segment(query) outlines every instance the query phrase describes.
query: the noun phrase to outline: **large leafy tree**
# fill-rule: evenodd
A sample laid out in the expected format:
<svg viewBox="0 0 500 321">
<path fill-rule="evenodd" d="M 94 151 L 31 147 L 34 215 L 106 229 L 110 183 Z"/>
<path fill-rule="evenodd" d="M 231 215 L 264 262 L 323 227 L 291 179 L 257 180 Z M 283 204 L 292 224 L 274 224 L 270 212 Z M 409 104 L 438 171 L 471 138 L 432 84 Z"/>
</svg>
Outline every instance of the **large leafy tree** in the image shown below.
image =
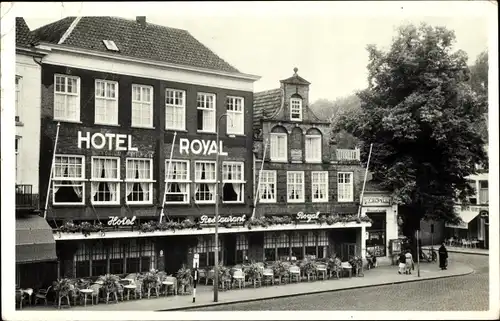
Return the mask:
<svg viewBox="0 0 500 321">
<path fill-rule="evenodd" d="M 472 89 L 478 96 L 481 101 L 482 99 L 482 105 L 486 108 L 483 111 L 483 117 L 481 125 L 480 123 L 481 133 L 484 140 L 488 141 L 488 86 L 488 54 L 486 50 L 478 55 L 474 65 L 470 67 L 470 84 Z"/>
<path fill-rule="evenodd" d="M 460 220 L 453 209 L 457 201 L 465 202 L 472 191 L 465 178 L 476 171 L 475 164 L 484 164 L 487 160 L 483 146 L 484 142 L 477 126 L 485 107 L 483 102 L 471 88 L 469 81 L 470 70 L 467 66 L 467 55 L 462 51 L 453 49 L 455 39 L 454 32 L 443 27 L 434 27 L 423 24 L 419 26 L 409 25 L 400 27 L 389 49 L 384 52 L 373 45 L 368 46 L 369 57 L 368 72 L 369 88 L 357 93 L 361 101 L 361 111 L 354 116 L 346 115 L 333 125 L 335 131 L 345 129 L 363 142 L 362 150 L 365 160 L 371 143 L 373 147 L 370 169 L 373 173 L 373 178 L 379 180 L 382 186 L 392 191 L 404 221 L 403 231 L 406 236 L 412 238 L 422 219 L 436 219 L 454 223 Z"/>
</svg>

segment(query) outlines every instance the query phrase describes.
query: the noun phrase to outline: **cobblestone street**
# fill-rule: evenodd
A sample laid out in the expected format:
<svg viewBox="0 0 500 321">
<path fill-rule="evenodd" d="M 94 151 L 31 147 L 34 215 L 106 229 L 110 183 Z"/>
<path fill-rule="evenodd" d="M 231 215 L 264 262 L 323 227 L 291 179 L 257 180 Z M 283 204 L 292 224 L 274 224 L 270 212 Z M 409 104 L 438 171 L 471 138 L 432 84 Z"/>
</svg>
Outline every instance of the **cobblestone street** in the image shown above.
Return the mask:
<svg viewBox="0 0 500 321">
<path fill-rule="evenodd" d="M 487 310 L 489 305 L 488 262 L 489 256 L 469 255 L 458 253 L 450 253 L 450 265 L 457 261 L 465 263 L 474 268 L 475 272 L 469 275 L 449 278 L 374 287 L 294 297 L 218 306 L 196 309 L 196 311 L 238 311 L 293 310 L 391 310 L 395 311 L 408 310 L 433 311 L 453 311 Z"/>
</svg>

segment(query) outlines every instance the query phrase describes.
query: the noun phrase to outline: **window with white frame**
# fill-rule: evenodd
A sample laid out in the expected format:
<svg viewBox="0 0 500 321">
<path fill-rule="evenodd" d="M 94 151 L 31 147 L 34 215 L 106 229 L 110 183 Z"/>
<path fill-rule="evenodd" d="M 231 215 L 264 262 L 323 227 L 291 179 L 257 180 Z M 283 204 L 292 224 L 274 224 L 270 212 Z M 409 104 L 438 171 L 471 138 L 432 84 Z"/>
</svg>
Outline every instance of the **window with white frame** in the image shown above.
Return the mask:
<svg viewBox="0 0 500 321">
<path fill-rule="evenodd" d="M 244 99 L 241 97 L 228 96 L 226 100 L 226 107 L 228 116 L 227 123 L 227 134 L 235 134 L 244 135 Z"/>
<path fill-rule="evenodd" d="M 287 134 L 285 133 L 271 133 L 270 136 L 271 136 L 270 143 L 270 153 L 271 161 L 282 161 L 286 162 L 287 160 L 287 152 L 288 154 L 287 145 Z"/>
<path fill-rule="evenodd" d="M 353 173 L 351 172 L 339 172 L 337 176 L 338 176 L 338 201 L 341 202 L 352 202 L 353 200 Z"/>
<path fill-rule="evenodd" d="M 95 83 L 95 124 L 103 124 L 118 125 L 118 83 L 114 81 L 96 80 Z"/>
<path fill-rule="evenodd" d="M 189 203 L 190 185 L 190 181 L 189 160 L 171 160 L 173 161 L 165 160 L 165 169 L 166 191 L 165 202 L 172 204 L 185 204 Z"/>
<path fill-rule="evenodd" d="M 215 109 L 215 104 L 216 98 L 215 94 L 199 93 L 197 95 L 197 127 L 198 131 L 209 132 L 215 132 L 215 118 L 216 114 Z"/>
<path fill-rule="evenodd" d="M 52 191 L 53 195 L 53 205 L 79 205 L 84 204 L 85 186 L 85 160 L 84 156 L 64 155 L 56 155 L 54 165 L 52 182 L 53 180 L 53 187 Z"/>
<path fill-rule="evenodd" d="M 152 159 L 128 158 L 126 160 L 126 199 L 128 204 L 151 204 L 152 202 L 153 178 Z"/>
<path fill-rule="evenodd" d="M 149 86 L 133 84 L 132 87 L 132 126 L 137 127 L 153 127 L 153 87 Z"/>
<path fill-rule="evenodd" d="M 209 161 L 196 161 L 195 164 L 195 201 L 201 203 L 214 203 L 215 201 L 215 162 Z"/>
<path fill-rule="evenodd" d="M 321 162 L 321 154 L 322 150 L 321 141 L 321 136 L 319 135 L 306 135 L 305 140 L 305 156 L 306 162 Z"/>
<path fill-rule="evenodd" d="M 64 121 L 80 121 L 80 78 L 78 77 L 63 75 L 55 75 L 54 102 L 54 119 Z"/>
<path fill-rule="evenodd" d="M 245 182 L 244 177 L 244 162 L 224 162 L 222 169 L 222 200 L 225 202 L 236 202 L 241 203 L 244 199 L 244 186 Z"/>
<path fill-rule="evenodd" d="M 165 110 L 166 116 L 166 129 L 175 130 L 185 130 L 185 91 L 181 90 L 171 89 L 166 89 L 165 96 L 165 102 L 166 106 Z"/>
<path fill-rule="evenodd" d="M 19 147 L 20 139 L 21 138 L 17 137 L 15 139 L 15 170 L 16 184 L 18 181 L 19 175 L 18 171 L 19 155 Z"/>
<path fill-rule="evenodd" d="M 304 171 L 288 171 L 287 174 L 287 202 L 304 202 Z"/>
<path fill-rule="evenodd" d="M 311 191 L 312 198 L 312 202 L 328 202 L 328 171 L 313 171 L 311 174 L 311 181 L 312 193 Z"/>
<path fill-rule="evenodd" d="M 18 122 L 20 121 L 20 117 L 19 112 L 21 109 L 21 91 L 22 83 L 21 85 L 22 77 L 18 76 L 16 76 L 15 79 L 15 121 Z"/>
<path fill-rule="evenodd" d="M 91 199 L 93 204 L 120 204 L 120 187 L 119 189 L 120 176 L 119 157 L 92 157 L 92 170 Z"/>
<path fill-rule="evenodd" d="M 291 98 L 290 103 L 290 119 L 296 121 L 301 121 L 302 119 L 302 99 L 298 98 Z"/>
<path fill-rule="evenodd" d="M 272 170 L 263 170 L 261 173 L 259 187 L 260 187 L 259 196 L 259 201 L 262 203 L 267 203 L 276 202 L 276 191 L 277 187 L 276 182 L 276 171 Z"/>
</svg>

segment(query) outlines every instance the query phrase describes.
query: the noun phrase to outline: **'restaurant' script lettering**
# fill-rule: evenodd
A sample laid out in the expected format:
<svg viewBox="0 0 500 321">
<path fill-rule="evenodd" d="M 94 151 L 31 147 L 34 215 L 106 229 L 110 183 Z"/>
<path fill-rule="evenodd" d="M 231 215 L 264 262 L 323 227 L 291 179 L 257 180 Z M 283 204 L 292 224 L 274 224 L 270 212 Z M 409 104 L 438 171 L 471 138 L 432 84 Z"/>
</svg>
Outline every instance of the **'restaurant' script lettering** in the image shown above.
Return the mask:
<svg viewBox="0 0 500 321">
<path fill-rule="evenodd" d="M 231 216 L 223 217 L 219 216 L 219 221 L 218 219 L 219 224 L 228 223 L 244 223 L 246 218 L 246 215 L 238 216 L 233 216 L 229 215 Z M 206 215 L 204 215 L 200 217 L 200 224 L 215 224 L 215 217 L 210 217 Z"/>
</svg>

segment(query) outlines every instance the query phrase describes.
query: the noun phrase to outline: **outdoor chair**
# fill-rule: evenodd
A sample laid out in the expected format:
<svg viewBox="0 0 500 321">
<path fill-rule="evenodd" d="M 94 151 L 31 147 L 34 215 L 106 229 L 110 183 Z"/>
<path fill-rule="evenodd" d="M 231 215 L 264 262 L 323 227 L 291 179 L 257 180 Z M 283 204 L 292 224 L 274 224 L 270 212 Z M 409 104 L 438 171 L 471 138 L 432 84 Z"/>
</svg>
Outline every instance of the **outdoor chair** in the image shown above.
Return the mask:
<svg viewBox="0 0 500 321">
<path fill-rule="evenodd" d="M 139 296 L 140 299 L 142 299 L 143 289 L 143 284 L 142 280 L 137 280 L 135 283 L 136 288 L 134 290 L 134 296 L 137 300 L 137 296 Z"/>
<path fill-rule="evenodd" d="M 172 276 L 167 276 L 163 282 L 163 285 L 165 285 L 165 296 L 166 296 L 170 293 L 177 295 L 177 278 L 176 278 Z"/>
<path fill-rule="evenodd" d="M 58 309 L 61 309 L 61 305 L 63 301 L 61 300 L 65 298 L 67 303 L 68 307 L 71 307 L 69 295 L 69 292 L 67 295 L 63 295 L 60 293 L 57 294 L 58 302 Z"/>
<path fill-rule="evenodd" d="M 116 292 L 121 298 L 121 301 L 124 301 L 124 285 L 120 283 L 121 284 L 118 284 Z"/>
<path fill-rule="evenodd" d="M 290 283 L 292 283 L 295 278 L 296 282 L 300 282 L 301 276 L 300 268 L 297 266 L 290 266 L 289 271 Z"/>
<path fill-rule="evenodd" d="M 327 276 L 327 266 L 324 264 L 318 264 L 316 268 L 316 272 L 318 280 L 321 277 L 322 280 L 325 280 Z"/>
<path fill-rule="evenodd" d="M 159 284 L 161 284 L 159 280 L 159 278 L 156 283 L 148 283 L 147 288 L 147 298 L 149 299 L 151 295 L 152 290 L 154 290 L 155 293 L 157 298 L 159 297 L 160 288 Z"/>
<path fill-rule="evenodd" d="M 198 270 L 198 283 L 200 283 L 201 285 L 202 280 L 205 280 L 206 284 L 208 282 L 207 275 L 207 271 L 205 269 L 201 268 L 199 269 Z"/>
<path fill-rule="evenodd" d="M 274 282 L 274 273 L 272 269 L 267 268 L 265 269 L 264 269 L 262 274 L 263 280 L 261 281 L 263 281 L 265 285 L 271 284 L 271 286 Z"/>
<path fill-rule="evenodd" d="M 347 271 L 350 279 L 352 276 L 352 265 L 348 262 L 342 262 L 341 269 L 341 274 L 343 274 L 343 272 Z"/>
<path fill-rule="evenodd" d="M 109 304 L 109 299 L 110 295 L 113 295 L 115 298 L 115 302 L 118 303 L 118 299 L 117 290 L 112 290 L 104 289 L 105 299 L 106 304 Z"/>
<path fill-rule="evenodd" d="M 16 299 L 16 304 L 19 303 L 19 308 L 22 310 L 23 303 L 22 305 L 23 299 L 23 291 L 19 289 L 16 289 L 15 292 L 16 297 L 15 301 Z"/>
<path fill-rule="evenodd" d="M 22 301 L 26 300 L 26 298 L 28 303 L 31 307 L 32 302 L 32 298 L 33 292 L 34 292 L 32 288 L 22 289 Z"/>
<path fill-rule="evenodd" d="M 48 304 L 47 300 L 47 296 L 49 292 L 52 287 L 53 286 L 50 286 L 46 289 L 39 289 L 35 295 L 35 305 L 36 305 L 38 300 L 44 300 L 46 306 Z"/>
<path fill-rule="evenodd" d="M 76 305 L 77 300 L 80 296 L 79 288 L 77 287 L 73 284 L 71 284 L 70 287 L 71 291 L 70 289 L 69 295 L 72 300 L 73 298 L 73 305 L 76 306 L 77 304 Z"/>
<path fill-rule="evenodd" d="M 214 270 L 211 270 L 207 273 L 205 285 L 208 285 L 209 281 L 212 281 L 212 285 L 213 283 L 215 278 L 215 274 Z"/>
<path fill-rule="evenodd" d="M 445 241 L 445 243 L 447 246 L 451 246 L 454 245 L 454 238 L 452 237 L 448 239 Z"/>
</svg>

